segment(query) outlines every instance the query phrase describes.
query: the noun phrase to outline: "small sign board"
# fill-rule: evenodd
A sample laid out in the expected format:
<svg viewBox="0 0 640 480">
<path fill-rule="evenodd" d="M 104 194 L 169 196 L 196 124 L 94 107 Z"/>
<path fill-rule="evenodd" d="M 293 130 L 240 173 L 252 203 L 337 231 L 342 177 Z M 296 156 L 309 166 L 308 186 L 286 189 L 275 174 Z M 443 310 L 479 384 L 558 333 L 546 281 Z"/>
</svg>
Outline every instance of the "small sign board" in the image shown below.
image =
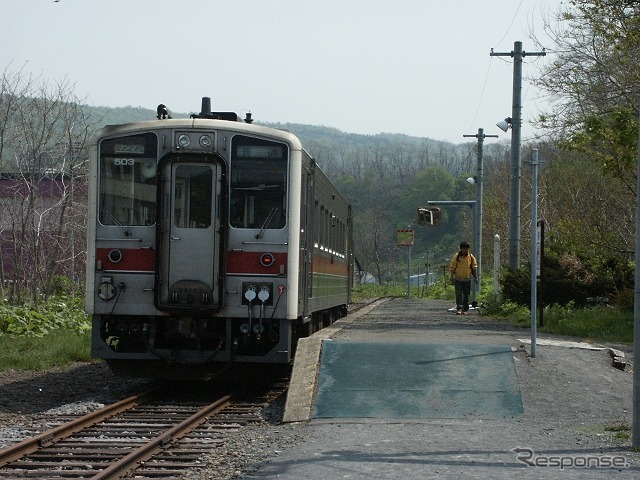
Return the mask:
<svg viewBox="0 0 640 480">
<path fill-rule="evenodd" d="M 397 229 L 397 246 L 409 246 L 409 247 L 414 245 L 414 230 L 410 229 Z"/>
</svg>

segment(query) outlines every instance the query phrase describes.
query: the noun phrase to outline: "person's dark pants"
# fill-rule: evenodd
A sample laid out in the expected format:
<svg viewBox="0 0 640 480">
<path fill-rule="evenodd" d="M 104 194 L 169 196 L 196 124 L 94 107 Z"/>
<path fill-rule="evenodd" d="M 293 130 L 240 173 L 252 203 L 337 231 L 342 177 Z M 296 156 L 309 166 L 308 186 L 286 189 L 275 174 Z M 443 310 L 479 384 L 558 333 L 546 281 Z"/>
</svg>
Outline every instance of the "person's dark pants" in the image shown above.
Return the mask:
<svg viewBox="0 0 640 480">
<path fill-rule="evenodd" d="M 457 309 L 466 312 L 469 310 L 469 299 L 471 287 L 471 281 L 462 281 L 455 279 L 455 287 L 456 301 Z"/>
</svg>

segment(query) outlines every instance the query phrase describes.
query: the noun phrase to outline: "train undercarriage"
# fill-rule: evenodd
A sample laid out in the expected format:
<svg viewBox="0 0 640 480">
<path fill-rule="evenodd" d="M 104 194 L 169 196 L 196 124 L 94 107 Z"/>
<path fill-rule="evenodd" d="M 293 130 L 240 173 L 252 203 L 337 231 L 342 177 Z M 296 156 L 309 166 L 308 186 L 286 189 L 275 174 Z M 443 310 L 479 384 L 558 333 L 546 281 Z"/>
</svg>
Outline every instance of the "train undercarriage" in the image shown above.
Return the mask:
<svg viewBox="0 0 640 480">
<path fill-rule="evenodd" d="M 332 324 L 336 320 L 346 315 L 346 305 L 314 313 L 308 320 L 300 318 L 293 322 L 282 319 L 255 318 L 251 324 L 248 318 L 233 318 L 186 316 L 168 316 L 164 317 L 148 316 L 112 315 L 94 316 L 94 322 L 99 322 L 100 340 L 94 339 L 93 350 L 101 352 L 101 356 L 116 374 L 135 377 L 148 376 L 171 378 L 206 378 L 232 363 L 288 364 L 293 361 L 298 340 Z"/>
</svg>

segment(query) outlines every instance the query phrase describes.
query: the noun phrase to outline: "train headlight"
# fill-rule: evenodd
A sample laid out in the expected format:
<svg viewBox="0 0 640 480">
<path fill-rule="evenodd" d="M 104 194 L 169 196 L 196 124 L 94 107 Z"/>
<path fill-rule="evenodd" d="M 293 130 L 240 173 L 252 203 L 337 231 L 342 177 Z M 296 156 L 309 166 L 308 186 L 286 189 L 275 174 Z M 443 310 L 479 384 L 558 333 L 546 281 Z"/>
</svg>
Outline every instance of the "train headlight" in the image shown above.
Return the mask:
<svg viewBox="0 0 640 480">
<path fill-rule="evenodd" d="M 179 148 L 186 148 L 190 146 L 191 142 L 191 141 L 190 137 L 186 134 L 182 134 L 178 136 L 177 140 L 177 144 Z"/>
<path fill-rule="evenodd" d="M 202 135 L 199 140 L 200 146 L 206 149 L 210 148 L 212 144 L 212 138 L 208 135 Z"/>
</svg>

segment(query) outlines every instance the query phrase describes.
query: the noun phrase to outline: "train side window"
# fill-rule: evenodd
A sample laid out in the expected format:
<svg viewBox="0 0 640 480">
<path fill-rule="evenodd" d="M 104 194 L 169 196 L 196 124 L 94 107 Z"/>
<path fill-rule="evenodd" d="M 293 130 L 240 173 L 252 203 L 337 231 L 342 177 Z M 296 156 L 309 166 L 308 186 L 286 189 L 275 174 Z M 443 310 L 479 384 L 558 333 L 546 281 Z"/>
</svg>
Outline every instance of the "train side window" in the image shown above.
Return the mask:
<svg viewBox="0 0 640 480">
<path fill-rule="evenodd" d="M 286 223 L 287 174 L 288 168 L 288 148 L 286 144 L 238 135 L 232 141 L 232 150 L 230 170 L 230 190 L 229 221 L 231 226 L 236 228 L 281 229 L 285 227 Z"/>
</svg>

